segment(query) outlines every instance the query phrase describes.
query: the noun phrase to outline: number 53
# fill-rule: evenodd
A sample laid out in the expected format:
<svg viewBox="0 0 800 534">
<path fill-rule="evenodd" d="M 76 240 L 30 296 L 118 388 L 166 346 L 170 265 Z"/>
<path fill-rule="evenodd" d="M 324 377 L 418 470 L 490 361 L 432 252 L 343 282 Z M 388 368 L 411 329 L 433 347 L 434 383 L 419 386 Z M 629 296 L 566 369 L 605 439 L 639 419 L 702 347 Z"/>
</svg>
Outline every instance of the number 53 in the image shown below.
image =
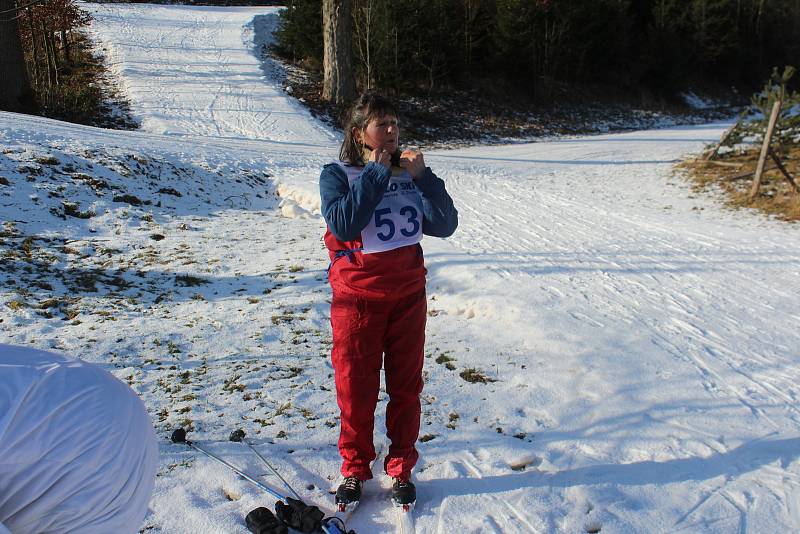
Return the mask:
<svg viewBox="0 0 800 534">
<path fill-rule="evenodd" d="M 392 212 L 390 208 L 383 208 L 375 211 L 375 225 L 377 228 L 386 227 L 386 231 L 381 231 L 377 232 L 378 238 L 383 241 L 390 241 L 395 235 L 395 222 L 391 217 Z M 404 206 L 399 210 L 399 214 L 406 218 L 406 228 L 401 228 L 400 233 L 406 237 L 410 237 L 418 233 L 420 228 L 419 215 L 418 211 L 412 206 Z"/>
</svg>

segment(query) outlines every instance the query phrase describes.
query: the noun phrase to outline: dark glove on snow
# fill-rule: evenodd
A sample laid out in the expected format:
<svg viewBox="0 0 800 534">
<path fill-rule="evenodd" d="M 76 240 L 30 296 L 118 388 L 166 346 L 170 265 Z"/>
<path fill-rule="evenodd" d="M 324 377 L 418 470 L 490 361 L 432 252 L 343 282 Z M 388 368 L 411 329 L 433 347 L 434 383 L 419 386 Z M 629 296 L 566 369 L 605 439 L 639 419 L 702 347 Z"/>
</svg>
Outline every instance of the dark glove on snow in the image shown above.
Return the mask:
<svg viewBox="0 0 800 534">
<path fill-rule="evenodd" d="M 309 506 L 301 501 L 287 497 L 288 505 L 280 501 L 276 502 L 276 515 L 281 521 L 290 527 L 305 533 L 311 533 L 319 529 L 321 522 L 324 517 L 324 513 L 315 506 Z"/>
<path fill-rule="evenodd" d="M 288 530 L 286 526 L 280 522 L 270 510 L 264 507 L 260 507 L 251 511 L 245 518 L 246 524 L 249 530 L 254 534 L 288 534 Z"/>
</svg>

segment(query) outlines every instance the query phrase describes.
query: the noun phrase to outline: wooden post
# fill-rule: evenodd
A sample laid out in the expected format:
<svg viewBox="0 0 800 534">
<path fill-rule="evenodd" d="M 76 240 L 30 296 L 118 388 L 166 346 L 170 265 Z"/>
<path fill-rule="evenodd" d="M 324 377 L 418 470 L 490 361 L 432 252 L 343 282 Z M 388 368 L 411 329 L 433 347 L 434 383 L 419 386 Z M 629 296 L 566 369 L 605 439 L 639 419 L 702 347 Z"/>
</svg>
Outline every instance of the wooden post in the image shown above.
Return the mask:
<svg viewBox="0 0 800 534">
<path fill-rule="evenodd" d="M 800 193 L 800 187 L 797 182 L 788 171 L 781 161 L 776 153 L 770 148 L 769 155 L 773 160 L 777 167 L 781 172 L 787 180 L 792 187 L 794 194 Z"/>
<path fill-rule="evenodd" d="M 744 179 L 753 176 L 756 170 L 750 170 L 748 171 L 727 177 L 724 178 L 725 181 L 735 181 Z M 764 168 L 764 172 L 766 172 L 777 169 L 777 167 L 772 166 Z"/>
<path fill-rule="evenodd" d="M 702 159 L 708 161 L 709 161 L 716 157 L 719 150 L 733 132 L 740 122 L 738 120 L 726 130 L 717 144 L 713 148 L 709 150 L 703 155 Z"/>
<path fill-rule="evenodd" d="M 755 176 L 751 190 L 749 194 L 750 201 L 756 196 L 758 192 L 772 137 L 777 120 L 782 104 L 780 100 L 776 100 L 773 107 L 769 120 L 756 170 Z"/>
</svg>

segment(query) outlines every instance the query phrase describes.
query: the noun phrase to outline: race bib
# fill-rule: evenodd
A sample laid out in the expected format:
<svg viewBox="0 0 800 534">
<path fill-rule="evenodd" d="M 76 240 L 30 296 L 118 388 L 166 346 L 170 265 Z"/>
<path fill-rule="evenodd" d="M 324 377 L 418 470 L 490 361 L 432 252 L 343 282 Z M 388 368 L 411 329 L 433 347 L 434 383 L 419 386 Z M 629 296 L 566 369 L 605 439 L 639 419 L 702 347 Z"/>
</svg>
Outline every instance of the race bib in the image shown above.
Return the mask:
<svg viewBox="0 0 800 534">
<path fill-rule="evenodd" d="M 411 176 L 405 171 L 400 175 L 391 177 L 387 188 L 381 201 L 376 208 L 368 224 L 361 232 L 363 247 L 362 253 L 372 253 L 381 252 L 419 243 L 422 238 L 422 223 L 423 219 L 422 200 Z M 364 167 L 350 166 L 339 163 L 346 172 L 350 185 L 358 179 Z"/>
</svg>

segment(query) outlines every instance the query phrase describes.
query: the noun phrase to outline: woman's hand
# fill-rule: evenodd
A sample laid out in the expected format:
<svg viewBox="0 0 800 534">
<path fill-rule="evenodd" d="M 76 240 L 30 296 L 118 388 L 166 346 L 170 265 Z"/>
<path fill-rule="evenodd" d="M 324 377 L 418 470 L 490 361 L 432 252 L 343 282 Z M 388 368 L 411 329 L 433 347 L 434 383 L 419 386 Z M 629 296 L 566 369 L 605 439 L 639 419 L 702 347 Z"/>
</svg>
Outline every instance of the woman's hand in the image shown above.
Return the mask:
<svg viewBox="0 0 800 534">
<path fill-rule="evenodd" d="M 369 161 L 378 163 L 383 166 L 387 168 L 391 168 L 391 154 L 388 150 L 381 148 L 372 150 L 369 157 Z"/>
<path fill-rule="evenodd" d="M 422 153 L 416 150 L 406 149 L 401 153 L 400 160 L 400 167 L 405 168 L 412 178 L 417 179 L 422 175 L 426 167 Z"/>
</svg>

